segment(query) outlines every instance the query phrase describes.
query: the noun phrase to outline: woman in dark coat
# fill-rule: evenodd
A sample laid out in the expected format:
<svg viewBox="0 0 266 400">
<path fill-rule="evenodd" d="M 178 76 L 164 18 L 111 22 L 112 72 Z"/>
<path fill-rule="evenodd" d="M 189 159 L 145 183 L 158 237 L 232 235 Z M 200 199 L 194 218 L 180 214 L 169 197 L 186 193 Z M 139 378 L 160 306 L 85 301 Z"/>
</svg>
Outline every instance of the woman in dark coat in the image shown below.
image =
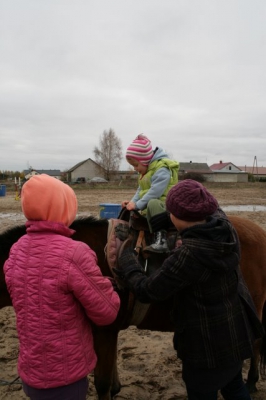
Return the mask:
<svg viewBox="0 0 266 400">
<path fill-rule="evenodd" d="M 253 301 L 245 284 L 239 267 L 240 249 L 237 234 L 227 217 L 219 207 L 217 201 L 204 186 L 194 180 L 185 180 L 174 186 L 167 195 L 166 204 L 171 220 L 181 235 L 182 242 L 169 256 L 158 271 L 147 278 L 132 248 L 128 248 L 123 251 L 119 259 L 119 268 L 117 273 L 127 287 L 133 290 L 138 299 L 144 303 L 164 300 L 170 296 L 174 298 L 172 317 L 175 325 L 174 346 L 183 364 L 183 379 L 186 385 L 189 400 L 216 400 L 219 389 L 226 400 L 250 400 L 251 398 L 244 384 L 242 376 L 242 362 L 252 356 L 254 341 L 263 336 L 263 328 L 257 316 Z"/>
</svg>

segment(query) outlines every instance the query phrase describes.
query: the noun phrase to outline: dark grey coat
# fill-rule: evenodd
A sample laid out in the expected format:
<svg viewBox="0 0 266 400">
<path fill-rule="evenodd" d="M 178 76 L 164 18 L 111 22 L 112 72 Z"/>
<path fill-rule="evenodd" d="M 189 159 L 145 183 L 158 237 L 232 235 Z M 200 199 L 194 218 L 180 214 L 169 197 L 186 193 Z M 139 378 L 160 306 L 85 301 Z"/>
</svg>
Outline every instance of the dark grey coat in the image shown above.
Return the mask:
<svg viewBox="0 0 266 400">
<path fill-rule="evenodd" d="M 173 296 L 173 306 L 172 315 L 175 328 L 174 344 L 180 358 L 197 368 L 207 368 L 226 367 L 251 357 L 254 340 L 263 335 L 263 328 L 257 316 L 252 299 L 244 282 L 239 266 L 240 252 L 237 234 L 225 214 L 219 209 L 215 214 L 207 218 L 206 224 L 196 225 L 181 232 L 182 246 L 176 249 L 164 262 L 161 268 L 149 277 L 145 276 L 142 268 L 132 250 L 128 249 L 124 251 L 119 259 L 119 268 L 126 283 L 135 293 L 138 299 L 143 302 L 161 301 Z"/>
</svg>

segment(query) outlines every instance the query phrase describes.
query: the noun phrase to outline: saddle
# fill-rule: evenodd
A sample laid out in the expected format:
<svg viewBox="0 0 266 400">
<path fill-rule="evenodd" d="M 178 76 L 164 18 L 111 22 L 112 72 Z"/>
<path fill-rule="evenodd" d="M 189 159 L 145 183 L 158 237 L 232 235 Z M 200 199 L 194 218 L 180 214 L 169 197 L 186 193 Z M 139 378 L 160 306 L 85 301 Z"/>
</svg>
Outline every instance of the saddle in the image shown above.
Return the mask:
<svg viewBox="0 0 266 400">
<path fill-rule="evenodd" d="M 109 219 L 109 225 L 107 243 L 105 251 L 109 268 L 114 276 L 112 269 L 117 267 L 117 260 L 125 245 L 128 246 L 128 240 L 130 240 L 132 247 L 138 255 L 140 263 L 141 263 L 147 275 L 151 274 L 155 269 L 159 268 L 163 261 L 166 257 L 167 253 L 155 254 L 143 252 L 143 249 L 148 245 L 152 243 L 153 234 L 149 232 L 149 227 L 146 218 L 136 211 L 129 211 L 125 208 L 121 210 L 121 211 L 117 219 Z M 168 246 L 170 250 L 174 249 L 178 236 L 178 232 L 174 227 L 167 230 L 167 236 Z"/>
<path fill-rule="evenodd" d="M 157 269 L 160 268 L 167 255 L 167 253 L 158 254 L 146 253 L 143 250 L 147 245 L 151 243 L 152 235 L 149 230 L 147 219 L 137 212 L 129 211 L 126 209 L 122 209 L 117 219 L 109 219 L 109 224 L 107 238 L 107 243 L 105 249 L 105 253 L 110 270 L 119 289 L 124 289 L 120 286 L 114 271 L 113 273 L 113 268 L 117 268 L 117 261 L 121 253 L 125 247 L 132 246 L 132 247 L 138 255 L 138 259 L 143 267 L 146 274 L 148 276 Z M 132 292 L 129 292 L 129 295 L 127 305 L 127 310 L 124 322 L 125 326 L 133 325 L 136 326 L 140 325 L 146 318 L 150 309 L 151 304 L 142 303 L 137 300 Z M 178 234 L 177 229 L 171 229 L 167 232 L 168 242 L 168 246 L 170 250 L 174 248 L 177 240 Z"/>
</svg>

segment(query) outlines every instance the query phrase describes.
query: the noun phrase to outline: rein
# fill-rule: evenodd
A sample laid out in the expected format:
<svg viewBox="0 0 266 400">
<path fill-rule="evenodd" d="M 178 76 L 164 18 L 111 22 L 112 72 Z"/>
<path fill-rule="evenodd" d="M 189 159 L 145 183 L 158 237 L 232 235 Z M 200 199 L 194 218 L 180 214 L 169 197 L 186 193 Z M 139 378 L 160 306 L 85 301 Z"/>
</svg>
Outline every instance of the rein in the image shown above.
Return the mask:
<svg viewBox="0 0 266 400">
<path fill-rule="evenodd" d="M 2 386 L 6 385 L 19 384 L 21 385 L 22 383 L 22 381 L 21 381 L 19 376 L 17 377 L 13 380 L 12 381 L 8 381 L 0 379 L 0 385 Z"/>
</svg>

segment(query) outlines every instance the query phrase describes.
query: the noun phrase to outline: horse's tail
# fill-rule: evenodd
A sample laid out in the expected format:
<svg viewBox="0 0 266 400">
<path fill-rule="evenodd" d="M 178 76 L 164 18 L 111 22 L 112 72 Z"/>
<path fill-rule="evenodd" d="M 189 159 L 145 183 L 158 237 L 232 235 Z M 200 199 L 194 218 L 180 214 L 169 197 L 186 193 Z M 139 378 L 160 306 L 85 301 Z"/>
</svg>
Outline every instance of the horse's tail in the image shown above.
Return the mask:
<svg viewBox="0 0 266 400">
<path fill-rule="evenodd" d="M 266 301 L 264 304 L 262 318 L 262 323 L 265 331 L 264 335 L 262 339 L 262 343 L 260 353 L 261 358 L 260 363 L 260 372 L 264 379 L 266 376 Z"/>
</svg>

